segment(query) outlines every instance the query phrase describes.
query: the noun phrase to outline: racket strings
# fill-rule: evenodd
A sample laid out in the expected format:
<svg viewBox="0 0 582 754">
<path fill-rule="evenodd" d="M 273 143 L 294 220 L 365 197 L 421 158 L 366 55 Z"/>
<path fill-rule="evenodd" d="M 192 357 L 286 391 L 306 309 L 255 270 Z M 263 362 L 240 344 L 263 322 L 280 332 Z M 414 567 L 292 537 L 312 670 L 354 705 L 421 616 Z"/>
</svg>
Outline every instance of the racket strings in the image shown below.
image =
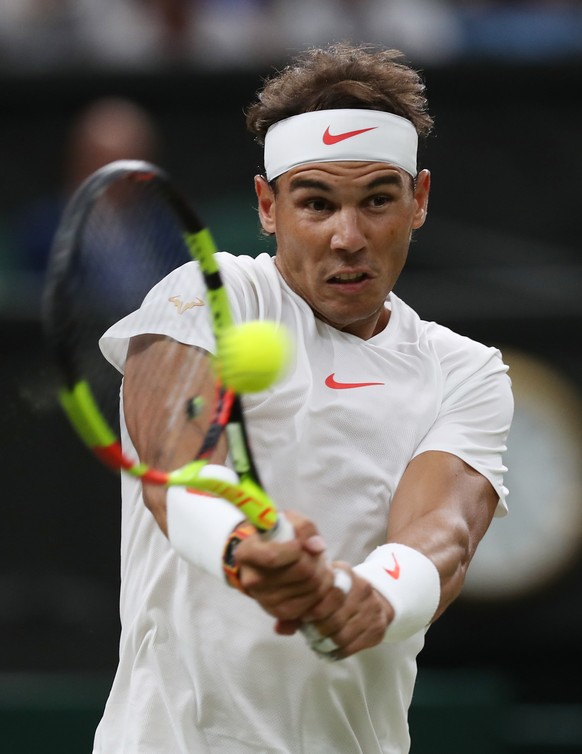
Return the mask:
<svg viewBox="0 0 582 754">
<path fill-rule="evenodd" d="M 203 350 L 165 339 L 163 347 L 163 357 L 155 356 L 155 374 L 149 369 L 140 379 L 144 385 L 149 381 L 150 394 L 159 396 L 160 400 L 150 401 L 148 409 L 156 423 L 158 435 L 164 437 L 164 458 L 163 465 L 166 470 L 174 469 L 195 458 L 210 458 L 219 442 L 226 420 L 220 427 L 216 421 L 216 416 L 222 413 L 223 398 L 221 392 L 216 386 L 215 376 L 211 364 L 211 357 Z M 153 415 L 155 405 L 159 407 L 157 417 Z"/>
<path fill-rule="evenodd" d="M 172 270 L 190 260 L 183 238 L 182 229 L 170 205 L 160 192 L 157 181 L 116 180 L 96 197 L 85 211 L 74 238 L 75 247 L 68 255 L 68 266 L 61 272 L 54 304 L 53 328 L 56 332 L 55 340 L 66 342 L 66 366 L 73 382 L 80 377 L 87 377 L 96 400 L 107 422 L 117 431 L 119 426 L 119 393 L 122 375 L 104 359 L 99 347 L 99 339 L 109 327 L 140 307 L 147 293 Z"/>
<path fill-rule="evenodd" d="M 52 340 L 57 352 L 63 343 L 60 361 L 71 387 L 81 379 L 87 381 L 96 404 L 107 424 L 119 436 L 120 390 L 124 393 L 124 408 L 128 417 L 128 405 L 133 401 L 143 427 L 127 426 L 141 461 L 162 471 L 171 471 L 198 457 L 219 462 L 226 456 L 226 442 L 221 439 L 228 416 L 229 396 L 217 389 L 210 357 L 205 351 L 158 336 L 162 347 L 148 348 L 149 357 L 132 359 L 132 391 L 136 390 L 129 401 L 119 373 L 104 357 L 99 347 L 99 339 L 115 323 L 138 309 L 151 289 L 171 272 L 192 259 L 184 239 L 185 233 L 196 234 L 201 228 L 198 221 L 172 202 L 162 181 L 155 178 L 139 180 L 133 175 L 117 178 L 92 195 L 84 197 L 55 247 L 56 284 L 51 299 Z M 169 297 L 160 297 L 159 307 L 178 307 Z M 158 438 L 157 447 L 150 445 L 146 437 Z M 207 289 L 200 273 L 200 291 Z M 148 306 L 156 307 L 155 299 L 149 298 Z M 152 310 L 152 321 L 158 319 Z"/>
</svg>

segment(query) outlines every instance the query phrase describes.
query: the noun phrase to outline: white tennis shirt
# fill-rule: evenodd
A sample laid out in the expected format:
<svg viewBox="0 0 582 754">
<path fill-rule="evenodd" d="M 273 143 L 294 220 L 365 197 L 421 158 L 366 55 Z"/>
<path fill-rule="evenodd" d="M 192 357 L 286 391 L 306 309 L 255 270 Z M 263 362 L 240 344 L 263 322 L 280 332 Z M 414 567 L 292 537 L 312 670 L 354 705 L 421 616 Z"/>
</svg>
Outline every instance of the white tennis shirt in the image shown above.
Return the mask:
<svg viewBox="0 0 582 754">
<path fill-rule="evenodd" d="M 403 642 L 378 646 L 337 663 L 327 663 L 309 652 L 301 635 L 282 637 L 273 632 L 273 620 L 254 601 L 189 564 L 175 554 L 142 501 L 139 481 L 125 477 L 122 481 L 121 602 L 122 627 L 119 666 L 95 741 L 94 754 L 347 754 L 403 754 L 409 751 L 407 716 L 416 675 L 416 657 L 424 642 L 423 631 Z M 499 495 L 498 514 L 506 512 L 502 457 L 513 408 L 509 378 L 499 352 L 424 320 L 392 293 L 387 302 L 392 314 L 384 331 L 366 341 L 323 324 L 280 277 L 270 256 L 238 257 L 223 253 L 218 257 L 236 320 L 266 318 L 284 323 L 296 336 L 296 355 L 290 372 L 274 389 L 245 398 L 252 448 L 265 485 L 281 509 L 292 508 L 312 518 L 328 543 L 328 557 L 358 564 L 378 545 L 384 544 L 388 507 L 409 460 L 428 449 L 454 453 L 486 477 Z M 137 334 L 158 333 L 212 349 L 212 340 L 202 324 L 207 310 L 200 303 L 193 263 L 173 272 L 149 294 L 141 309 L 111 328 L 100 343 L 105 356 L 122 371 L 129 338 Z"/>
</svg>

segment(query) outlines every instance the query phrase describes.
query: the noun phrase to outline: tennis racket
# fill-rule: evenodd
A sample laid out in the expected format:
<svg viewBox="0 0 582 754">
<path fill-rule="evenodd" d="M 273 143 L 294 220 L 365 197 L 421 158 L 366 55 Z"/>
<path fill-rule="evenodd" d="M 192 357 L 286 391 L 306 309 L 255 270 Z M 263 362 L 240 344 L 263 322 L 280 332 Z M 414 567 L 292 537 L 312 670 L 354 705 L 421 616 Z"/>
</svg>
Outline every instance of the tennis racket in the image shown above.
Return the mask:
<svg viewBox="0 0 582 754">
<path fill-rule="evenodd" d="M 98 341 L 110 326 L 144 306 L 151 308 L 151 322 L 157 322 L 157 307 L 175 307 L 179 316 L 203 310 L 215 344 L 234 321 L 215 254 L 216 247 L 211 234 L 162 170 L 147 162 L 123 160 L 112 163 L 95 172 L 78 188 L 65 209 L 55 239 L 47 272 L 43 306 L 43 320 L 47 344 L 54 357 L 61 386 L 59 392 L 61 406 L 79 437 L 100 461 L 113 470 L 132 475 L 145 483 L 166 486 L 178 485 L 220 497 L 235 505 L 265 538 L 287 541 L 295 537 L 293 528 L 264 489 L 252 455 L 240 396 L 220 383 L 207 349 L 190 347 L 188 364 L 180 366 L 180 380 L 174 380 L 177 392 L 164 392 L 164 411 L 162 436 L 164 448 L 183 448 L 183 427 L 188 425 L 189 438 L 196 437 L 196 446 L 186 461 L 172 468 L 150 466 L 131 454 L 121 445 L 119 424 L 121 375 L 101 354 Z M 196 276 L 196 296 L 156 294 L 164 279 L 190 261 L 189 277 Z M 166 359 L 131 381 L 144 383 L 151 379 L 164 386 L 174 367 L 171 349 L 164 341 Z M 305 624 L 301 630 L 314 652 L 329 658 L 336 647 L 330 639 L 322 638 L 313 625 Z M 213 461 L 225 437 L 235 475 Z M 344 570 L 334 569 L 335 585 L 347 593 L 351 584 Z"/>
<path fill-rule="evenodd" d="M 195 424 L 199 442 L 190 459 L 176 468 L 156 468 L 145 464 L 122 448 L 119 433 L 119 396 L 121 376 L 105 359 L 98 348 L 99 337 L 114 323 L 138 309 L 152 288 L 171 272 L 189 261 L 196 262 L 199 295 L 188 301 L 178 296 L 162 297 L 159 305 L 176 309 L 179 316 L 196 307 L 208 311 L 207 322 L 217 343 L 225 330 L 233 325 L 229 301 L 215 256 L 216 247 L 211 234 L 162 170 L 147 162 L 123 160 L 112 163 L 93 173 L 77 190 L 66 207 L 55 238 L 46 280 L 43 318 L 47 342 L 54 357 L 61 385 L 59 400 L 69 420 L 84 444 L 108 467 L 137 477 L 145 483 L 168 486 L 179 485 L 221 497 L 238 507 L 262 534 L 283 540 L 293 537 L 292 528 L 263 488 L 250 448 L 240 396 L 217 381 L 212 369 L 212 359 L 205 350 L 191 348 L 192 361 L 180 378 L 193 386 L 213 382 L 212 394 L 192 392 L 186 397 L 165 395 L 166 404 L 176 401 L 173 420 L 166 425 L 168 443 L 184 423 Z M 224 436 L 238 480 L 233 483 L 211 472 L 218 467 L 210 462 Z M 165 371 L 171 367 L 160 363 L 157 378 Z M 155 377 L 150 373 L 139 378 L 145 380 Z"/>
</svg>

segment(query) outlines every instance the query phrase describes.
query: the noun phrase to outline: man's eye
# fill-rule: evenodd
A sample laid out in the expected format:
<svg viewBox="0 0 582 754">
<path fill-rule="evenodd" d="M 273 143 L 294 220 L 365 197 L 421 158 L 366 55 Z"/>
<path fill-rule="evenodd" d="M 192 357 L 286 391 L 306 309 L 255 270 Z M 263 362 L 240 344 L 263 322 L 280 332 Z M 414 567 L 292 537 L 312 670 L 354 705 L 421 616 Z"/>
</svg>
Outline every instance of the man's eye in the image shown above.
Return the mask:
<svg viewBox="0 0 582 754">
<path fill-rule="evenodd" d="M 326 210 L 328 206 L 328 202 L 323 199 L 312 199 L 307 202 L 306 205 L 308 208 L 314 211 L 319 212 Z"/>
<path fill-rule="evenodd" d="M 383 207 L 391 202 L 391 198 L 386 195 L 379 195 L 371 198 L 370 202 L 372 206 L 377 207 Z"/>
</svg>

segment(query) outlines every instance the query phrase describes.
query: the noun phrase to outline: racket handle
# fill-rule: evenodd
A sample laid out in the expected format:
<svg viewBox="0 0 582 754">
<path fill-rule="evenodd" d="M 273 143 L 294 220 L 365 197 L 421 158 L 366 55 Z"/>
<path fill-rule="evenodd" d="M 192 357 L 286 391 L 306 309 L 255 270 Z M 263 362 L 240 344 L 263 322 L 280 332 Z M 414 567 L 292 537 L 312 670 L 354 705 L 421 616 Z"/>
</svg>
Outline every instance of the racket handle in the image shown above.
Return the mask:
<svg viewBox="0 0 582 754">
<path fill-rule="evenodd" d="M 277 519 L 277 522 L 275 526 L 261 535 L 265 540 L 273 542 L 285 542 L 293 540 L 295 537 L 295 531 L 293 526 L 290 521 L 286 518 L 284 514 L 280 514 Z"/>
<path fill-rule="evenodd" d="M 313 652 L 322 658 L 331 661 L 335 660 L 335 653 L 338 649 L 337 644 L 329 637 L 323 637 L 314 624 L 306 623 L 301 627 L 301 631 L 308 645 Z M 334 586 L 340 589 L 346 596 L 352 588 L 352 580 L 350 574 L 346 571 L 337 567 L 333 569 L 334 575 Z"/>
<path fill-rule="evenodd" d="M 311 650 L 321 657 L 330 660 L 334 660 L 334 653 L 338 648 L 331 638 L 323 637 L 313 624 L 304 623 L 301 627 L 301 632 Z M 283 513 L 278 515 L 276 525 L 260 535 L 264 540 L 274 542 L 287 542 L 295 539 L 295 531 L 293 526 Z M 230 468 L 207 465 L 203 471 L 206 475 L 220 478 L 231 483 L 237 483 L 238 477 Z M 342 569 L 334 568 L 334 586 L 340 589 L 347 595 L 353 585 L 350 575 Z"/>
<path fill-rule="evenodd" d="M 306 642 L 312 651 L 324 659 L 333 660 L 334 654 L 338 647 L 331 638 L 322 636 L 314 625 L 309 623 L 303 623 L 300 630 Z M 295 537 L 294 527 L 282 513 L 278 518 L 277 526 L 261 536 L 269 541 L 282 542 L 289 541 Z M 334 577 L 334 586 L 347 595 L 352 587 L 352 580 L 350 574 L 345 570 L 335 567 L 333 571 Z"/>
<path fill-rule="evenodd" d="M 295 536 L 294 527 L 282 513 L 278 518 L 276 526 L 261 535 L 264 540 L 275 542 L 284 542 L 291 541 Z M 333 568 L 334 580 L 334 586 L 340 589 L 346 596 L 352 588 L 352 580 L 350 575 L 346 570 L 336 567 Z"/>
</svg>

